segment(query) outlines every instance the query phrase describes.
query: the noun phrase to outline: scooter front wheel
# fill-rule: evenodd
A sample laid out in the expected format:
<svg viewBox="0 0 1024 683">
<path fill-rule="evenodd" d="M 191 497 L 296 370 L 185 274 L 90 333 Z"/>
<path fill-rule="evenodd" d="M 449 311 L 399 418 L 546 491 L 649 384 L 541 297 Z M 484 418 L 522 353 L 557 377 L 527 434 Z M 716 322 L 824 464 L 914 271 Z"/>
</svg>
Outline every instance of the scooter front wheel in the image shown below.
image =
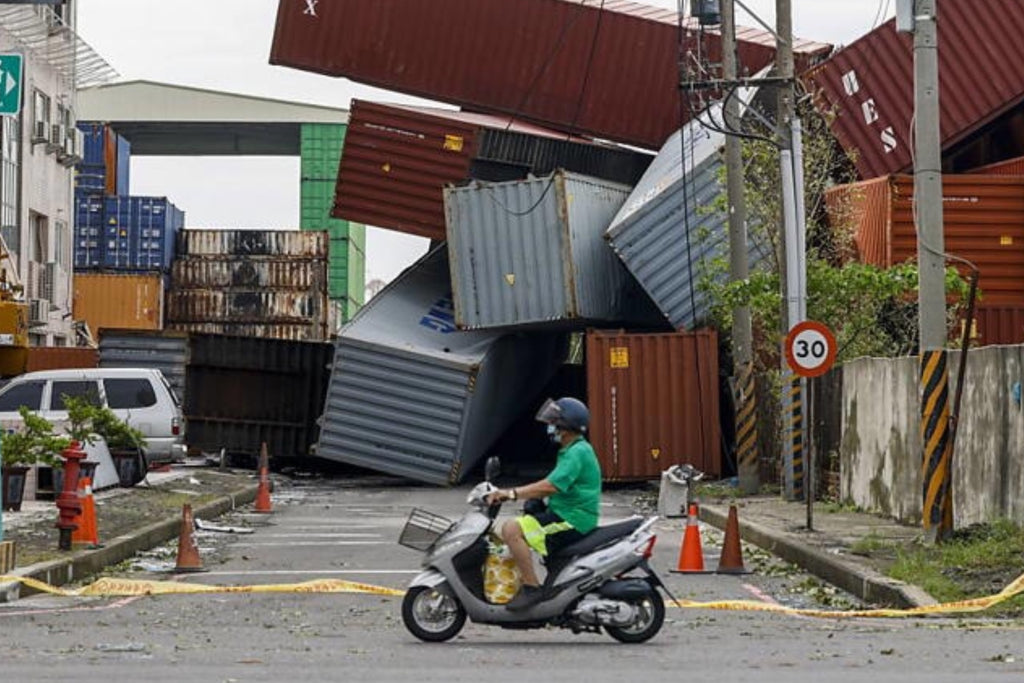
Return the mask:
<svg viewBox="0 0 1024 683">
<path fill-rule="evenodd" d="M 642 643 L 654 637 L 660 630 L 663 624 L 666 611 L 663 599 L 657 590 L 652 589 L 648 594 L 641 598 L 629 601 L 639 611 L 639 617 L 636 623 L 627 627 L 621 627 L 605 626 L 605 630 L 615 639 L 624 643 Z"/>
<path fill-rule="evenodd" d="M 415 637 L 428 642 L 441 642 L 451 639 L 460 632 L 463 627 L 467 617 L 465 609 L 457 599 L 433 587 L 417 586 L 412 588 L 405 594 L 402 605 L 402 617 L 406 627 Z"/>
</svg>

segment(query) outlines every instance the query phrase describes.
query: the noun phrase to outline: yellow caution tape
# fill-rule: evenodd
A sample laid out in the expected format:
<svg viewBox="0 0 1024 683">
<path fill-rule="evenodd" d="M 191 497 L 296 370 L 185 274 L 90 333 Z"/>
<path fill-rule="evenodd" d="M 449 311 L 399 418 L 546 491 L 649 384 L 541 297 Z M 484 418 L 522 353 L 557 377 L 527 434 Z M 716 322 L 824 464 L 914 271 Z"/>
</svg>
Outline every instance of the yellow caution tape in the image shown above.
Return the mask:
<svg viewBox="0 0 1024 683">
<path fill-rule="evenodd" d="M 369 594 L 396 597 L 406 594 L 403 590 L 337 579 L 320 579 L 301 583 L 240 586 L 229 586 L 190 584 L 171 581 L 154 581 L 108 578 L 102 578 L 87 586 L 73 590 L 61 589 L 28 577 L 0 576 L 0 583 L 19 582 L 38 591 L 65 597 L 128 597 L 153 595 L 235 593 L 334 593 Z M 1024 592 L 1024 575 L 1021 575 L 996 595 L 935 605 L 903 609 L 872 609 L 837 611 L 795 608 L 764 602 L 737 600 L 702 602 L 683 600 L 668 604 L 687 609 L 772 612 L 798 616 L 826 618 L 891 618 L 943 614 L 970 613 L 984 611 Z"/>
</svg>

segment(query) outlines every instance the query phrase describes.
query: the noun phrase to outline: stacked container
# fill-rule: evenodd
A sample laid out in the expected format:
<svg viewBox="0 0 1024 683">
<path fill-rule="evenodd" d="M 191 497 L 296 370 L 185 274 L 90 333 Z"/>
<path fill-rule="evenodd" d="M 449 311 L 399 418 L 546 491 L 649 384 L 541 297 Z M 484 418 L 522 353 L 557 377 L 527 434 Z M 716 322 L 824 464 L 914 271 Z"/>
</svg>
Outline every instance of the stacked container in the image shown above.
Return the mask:
<svg viewBox="0 0 1024 683">
<path fill-rule="evenodd" d="M 79 122 L 77 128 L 82 133 L 84 152 L 82 162 L 77 165 L 75 179 L 76 189 L 85 194 L 127 195 L 129 191 L 130 163 L 130 143 L 111 129 L 109 125 L 99 123 Z"/>
<path fill-rule="evenodd" d="M 168 299 L 168 328 L 181 331 L 254 336 L 320 342 L 328 338 L 332 328 L 327 292 L 328 235 L 324 232 L 299 231 L 221 230 L 189 230 L 178 233 L 178 259 L 174 262 Z"/>
</svg>

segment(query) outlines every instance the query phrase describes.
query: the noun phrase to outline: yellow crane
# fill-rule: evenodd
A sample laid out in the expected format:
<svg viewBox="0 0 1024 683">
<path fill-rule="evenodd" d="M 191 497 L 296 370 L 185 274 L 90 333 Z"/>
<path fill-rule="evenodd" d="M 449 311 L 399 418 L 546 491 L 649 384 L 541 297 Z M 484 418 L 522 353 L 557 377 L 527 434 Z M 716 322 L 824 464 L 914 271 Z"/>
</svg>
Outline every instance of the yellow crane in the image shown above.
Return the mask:
<svg viewBox="0 0 1024 683">
<path fill-rule="evenodd" d="M 24 373 L 28 354 L 29 341 L 28 330 L 28 304 L 22 299 L 23 287 L 16 279 L 9 278 L 7 266 L 0 269 L 0 376 L 6 377 Z M 6 250 L 6 246 L 0 242 L 0 262 L 7 261 L 8 265 L 14 266 L 10 253 Z"/>
</svg>

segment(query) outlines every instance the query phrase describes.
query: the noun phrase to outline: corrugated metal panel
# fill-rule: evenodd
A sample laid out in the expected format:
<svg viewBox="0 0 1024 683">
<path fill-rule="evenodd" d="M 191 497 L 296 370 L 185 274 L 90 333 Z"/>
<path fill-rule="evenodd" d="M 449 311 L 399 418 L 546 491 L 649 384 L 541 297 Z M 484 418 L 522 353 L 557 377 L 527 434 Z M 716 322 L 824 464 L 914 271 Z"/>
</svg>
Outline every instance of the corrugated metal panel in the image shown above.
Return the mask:
<svg viewBox="0 0 1024 683">
<path fill-rule="evenodd" d="M 715 258 L 728 258 L 729 248 L 727 215 L 723 212 L 709 211 L 709 207 L 724 190 L 719 181 L 724 163 L 720 150 L 725 138 L 693 121 L 670 138 L 609 227 L 607 236 L 614 250 L 675 329 L 692 328 L 705 323 L 710 304 L 707 293 L 699 287 L 704 264 Z M 752 269 L 767 258 L 767 249 L 756 244 L 752 230 L 747 254 Z"/>
<path fill-rule="evenodd" d="M 979 284 L 986 304 L 1018 304 L 1024 302 L 1024 176 L 943 175 L 943 186 L 945 251 L 973 262 L 980 270 Z M 889 185 L 888 193 L 871 192 L 859 195 L 865 203 L 863 209 L 852 209 L 852 215 L 862 215 L 861 223 L 853 225 L 858 245 L 864 245 L 863 260 L 884 267 L 917 259 L 917 242 L 913 209 L 913 176 L 895 176 L 874 181 L 879 185 Z M 879 235 L 874 232 L 886 228 L 889 232 Z M 846 188 L 838 188 L 833 193 L 847 192 Z M 888 241 L 888 249 L 879 247 Z M 882 201 L 887 195 L 889 202 Z"/>
<path fill-rule="evenodd" d="M 908 169 L 912 166 L 911 124 L 914 111 L 913 36 L 896 33 L 893 19 L 855 42 L 803 77 L 809 88 L 818 92 L 817 101 L 821 110 L 838 112 L 831 127 L 844 148 L 853 154 L 862 177 L 871 178 Z M 1021 101 L 1024 93 L 1024 17 L 1018 0 L 977 0 L 973 2 L 938 0 L 941 138 L 944 149 L 961 140 Z"/>
<path fill-rule="evenodd" d="M 557 0 L 336 0 L 318 5 L 314 16 L 307 12 L 307 3 L 283 0 L 279 8 L 270 62 L 346 78 L 391 90 L 456 104 L 476 110 L 510 114 L 542 124 L 655 149 L 679 126 L 679 33 L 677 13 L 622 0 L 608 0 L 602 6 Z M 764 31 L 738 30 L 740 64 L 749 74 L 760 70 L 774 59 L 773 39 Z M 709 32 L 702 50 L 711 62 L 721 62 L 721 40 Z M 801 41 L 794 48 L 802 55 L 827 53 L 829 46 Z M 643 115 L 637 115 L 637 103 L 642 103 Z M 696 32 L 686 31 L 691 43 Z"/>
<path fill-rule="evenodd" d="M 237 256 L 299 256 L 314 259 L 326 259 L 328 254 L 328 236 L 326 232 L 318 231 L 230 229 L 225 230 L 211 229 L 190 229 L 179 232 L 177 253 L 179 257 L 196 256 L 211 256 L 223 258 L 230 255 Z"/>
<path fill-rule="evenodd" d="M 106 329 L 99 336 L 99 363 L 101 367 L 126 368 L 152 368 L 160 370 L 175 392 L 180 402 L 184 403 L 187 395 L 186 376 L 186 367 L 189 356 L 189 340 L 187 334 L 165 331 L 142 332 L 136 330 Z"/>
<path fill-rule="evenodd" d="M 350 128 L 337 176 L 334 216 L 441 240 L 445 235 L 443 187 L 472 178 L 495 181 L 526 178 L 528 174 L 545 174 L 561 168 L 620 182 L 635 182 L 649 163 L 650 156 L 620 148 L 595 143 L 503 117 L 427 108 L 378 104 L 353 100 L 350 116 Z"/>
<path fill-rule="evenodd" d="M 94 335 L 104 328 L 159 329 L 163 327 L 164 307 L 164 280 L 160 274 L 107 274 L 75 273 L 73 279 L 73 318 L 87 322 Z"/>
<path fill-rule="evenodd" d="M 172 287 L 176 289 L 209 288 L 242 288 L 316 290 L 321 291 L 326 288 L 327 268 L 326 260 L 314 261 L 302 259 L 270 258 L 265 259 L 229 258 L 177 259 L 172 266 Z"/>
<path fill-rule="evenodd" d="M 313 293 L 289 290 L 239 289 L 224 291 L 198 289 L 172 290 L 168 295 L 167 317 L 169 322 L 178 323 L 186 322 L 281 323 L 321 325 L 326 321 L 327 302 L 325 292 Z"/>
<path fill-rule="evenodd" d="M 258 453 L 262 442 L 266 442 L 270 453 L 276 457 L 308 456 L 319 435 L 318 419 L 324 403 L 334 349 L 331 344 L 197 334 L 190 337 L 190 354 L 187 370 L 188 395 L 184 403 L 188 446 L 211 452 L 224 448 L 230 452 Z"/>
<path fill-rule="evenodd" d="M 25 371 L 29 372 L 60 369 L 87 368 L 93 368 L 98 367 L 99 355 L 96 349 L 90 348 L 66 347 L 29 347 Z"/>
<path fill-rule="evenodd" d="M 225 335 L 230 336 L 247 336 L 251 337 L 295 341 L 323 341 L 327 339 L 330 332 L 323 325 L 300 324 L 252 324 L 205 322 L 203 323 L 168 323 L 168 329 L 176 332 Z"/>
<path fill-rule="evenodd" d="M 861 262 L 886 268 L 893 263 L 891 253 L 892 227 L 891 201 L 894 189 L 891 176 L 832 188 L 825 192 L 826 207 L 832 227 L 852 234 L 857 257 Z"/>
<path fill-rule="evenodd" d="M 978 345 L 1009 345 L 1024 344 L 1024 303 L 1013 306 L 1000 306 L 980 305 L 976 308 L 974 325 L 972 325 L 972 337 Z"/>
<path fill-rule="evenodd" d="M 1024 156 L 1015 158 L 991 164 L 970 170 L 969 174 L 998 175 L 1024 176 Z"/>
<path fill-rule="evenodd" d="M 104 199 L 101 268 L 136 270 L 168 270 L 174 257 L 175 237 L 184 226 L 184 213 L 164 197 L 111 196 Z"/>
<path fill-rule="evenodd" d="M 619 322 L 641 313 L 632 306 L 636 299 L 627 295 L 633 281 L 603 239 L 603 231 L 629 194 L 627 187 L 559 171 L 549 177 L 495 184 L 475 183 L 467 187 L 446 189 L 445 197 L 456 323 L 461 328 L 470 329 L 531 324 L 585 325 L 589 322 Z"/>
<path fill-rule="evenodd" d="M 588 332 L 586 342 L 588 402 L 592 414 L 590 438 L 598 454 L 605 480 L 636 480 L 657 478 L 664 469 L 676 464 L 690 464 L 713 477 L 722 474 L 717 335 L 713 331 L 703 330 L 693 333 L 647 334 L 628 334 L 608 332 Z"/>
<path fill-rule="evenodd" d="M 539 333 L 528 336 L 504 335 L 488 332 L 458 332 L 454 325 L 446 252 L 442 245 L 424 257 L 368 303 L 339 335 L 316 455 L 322 457 L 443 486 L 460 482 L 557 369 L 566 355 L 564 336 Z"/>
</svg>

